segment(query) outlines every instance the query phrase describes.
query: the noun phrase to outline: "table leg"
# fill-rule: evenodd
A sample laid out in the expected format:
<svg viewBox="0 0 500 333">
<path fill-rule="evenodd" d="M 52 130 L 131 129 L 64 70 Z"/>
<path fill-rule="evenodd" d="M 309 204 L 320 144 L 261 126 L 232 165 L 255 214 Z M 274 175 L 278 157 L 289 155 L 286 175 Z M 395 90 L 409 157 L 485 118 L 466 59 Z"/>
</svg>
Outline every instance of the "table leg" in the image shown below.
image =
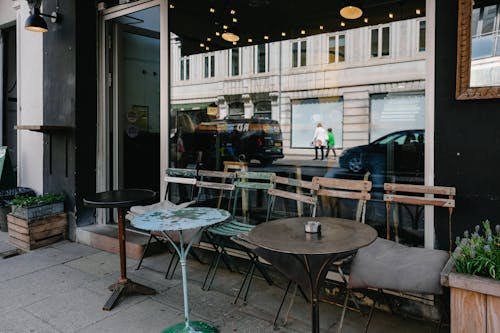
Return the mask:
<svg viewBox="0 0 500 333">
<path fill-rule="evenodd" d="M 183 290 L 184 312 L 185 319 L 184 323 L 180 323 L 166 329 L 161 333 L 219 333 L 218 329 L 207 323 L 197 321 L 191 322 L 189 316 L 189 304 L 188 299 L 187 276 L 186 263 L 187 265 L 187 256 L 195 239 L 204 231 L 201 227 L 197 234 L 193 236 L 187 246 L 185 247 L 182 229 L 179 232 L 179 244 L 177 245 L 166 232 L 162 232 L 176 251 L 180 259 L 181 267 Z"/>
<path fill-rule="evenodd" d="M 126 238 L 124 222 L 124 214 L 122 208 L 118 208 L 118 237 L 120 260 L 120 280 L 116 283 L 108 287 L 108 289 L 113 292 L 103 307 L 103 310 L 109 311 L 123 298 L 129 294 L 134 294 L 151 295 L 157 292 L 153 289 L 132 281 L 127 278 L 126 265 Z"/>
</svg>

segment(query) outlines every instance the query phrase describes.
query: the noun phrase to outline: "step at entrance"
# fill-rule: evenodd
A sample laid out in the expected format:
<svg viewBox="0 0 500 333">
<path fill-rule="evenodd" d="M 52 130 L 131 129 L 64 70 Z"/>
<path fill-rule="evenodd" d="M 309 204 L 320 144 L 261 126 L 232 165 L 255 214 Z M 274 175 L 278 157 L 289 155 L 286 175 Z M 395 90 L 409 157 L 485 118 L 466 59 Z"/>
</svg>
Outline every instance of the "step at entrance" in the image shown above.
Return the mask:
<svg viewBox="0 0 500 333">
<path fill-rule="evenodd" d="M 76 233 L 76 242 L 90 246 L 97 249 L 117 254 L 119 253 L 118 234 L 117 226 L 111 225 L 92 225 L 83 227 L 77 228 Z M 126 229 L 126 253 L 127 257 L 138 260 L 142 254 L 149 238 L 149 234 L 142 233 L 132 230 Z M 149 247 L 147 255 L 151 255 L 159 252 L 165 250 L 165 246 L 156 242 L 153 240 Z"/>
</svg>

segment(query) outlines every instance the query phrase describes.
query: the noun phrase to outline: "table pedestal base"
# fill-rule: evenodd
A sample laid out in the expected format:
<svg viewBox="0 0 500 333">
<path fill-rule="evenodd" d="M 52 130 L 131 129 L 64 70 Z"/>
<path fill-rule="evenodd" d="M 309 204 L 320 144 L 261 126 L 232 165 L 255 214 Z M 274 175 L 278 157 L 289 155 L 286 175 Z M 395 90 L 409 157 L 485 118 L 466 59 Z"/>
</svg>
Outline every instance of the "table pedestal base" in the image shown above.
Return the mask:
<svg viewBox="0 0 500 333">
<path fill-rule="evenodd" d="M 134 294 L 151 295 L 156 294 L 155 290 L 151 288 L 132 281 L 127 279 L 123 282 L 118 282 L 109 286 L 108 289 L 113 292 L 103 307 L 103 310 L 110 311 L 121 299 L 130 294 Z"/>
<path fill-rule="evenodd" d="M 188 326 L 184 323 L 180 323 L 173 326 L 164 330 L 162 333 L 203 333 L 219 333 L 219 330 L 213 326 L 207 323 L 198 321 L 191 321 Z"/>
</svg>

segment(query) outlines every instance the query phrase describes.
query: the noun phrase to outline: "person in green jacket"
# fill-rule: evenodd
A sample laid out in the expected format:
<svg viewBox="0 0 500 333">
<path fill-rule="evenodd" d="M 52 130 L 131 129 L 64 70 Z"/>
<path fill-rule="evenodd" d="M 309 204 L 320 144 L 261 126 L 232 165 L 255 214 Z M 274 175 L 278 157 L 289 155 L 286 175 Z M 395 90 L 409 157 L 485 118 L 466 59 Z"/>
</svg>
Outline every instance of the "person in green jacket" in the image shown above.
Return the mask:
<svg viewBox="0 0 500 333">
<path fill-rule="evenodd" d="M 335 142 L 334 135 L 332 131 L 332 128 L 328 128 L 327 133 L 328 136 L 327 147 L 325 158 L 328 158 L 328 155 L 331 148 L 332 151 L 335 159 L 337 157 L 336 152 L 334 148 Z"/>
</svg>

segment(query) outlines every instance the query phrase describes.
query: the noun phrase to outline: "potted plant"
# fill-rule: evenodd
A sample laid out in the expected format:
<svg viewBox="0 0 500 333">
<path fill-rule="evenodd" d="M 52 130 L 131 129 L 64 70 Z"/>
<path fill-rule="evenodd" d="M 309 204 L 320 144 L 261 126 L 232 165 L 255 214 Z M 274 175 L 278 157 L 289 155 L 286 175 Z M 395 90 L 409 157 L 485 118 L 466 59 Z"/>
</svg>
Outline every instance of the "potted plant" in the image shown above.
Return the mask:
<svg viewBox="0 0 500 333">
<path fill-rule="evenodd" d="M 7 215 L 8 225 L 9 241 L 16 246 L 24 250 L 30 250 L 53 243 L 66 237 L 67 227 L 67 217 L 64 211 L 64 202 L 65 196 L 61 194 L 54 194 L 50 193 L 42 195 L 30 197 L 26 196 L 19 196 L 11 200 L 12 212 Z"/>
<path fill-rule="evenodd" d="M 493 230 L 487 220 L 482 227 L 476 226 L 473 233 L 465 232 L 463 239 L 457 238 L 457 247 L 450 258 L 441 275 L 441 284 L 450 287 L 451 333 L 458 332 L 500 332 L 500 228 L 498 224 Z"/>
</svg>

